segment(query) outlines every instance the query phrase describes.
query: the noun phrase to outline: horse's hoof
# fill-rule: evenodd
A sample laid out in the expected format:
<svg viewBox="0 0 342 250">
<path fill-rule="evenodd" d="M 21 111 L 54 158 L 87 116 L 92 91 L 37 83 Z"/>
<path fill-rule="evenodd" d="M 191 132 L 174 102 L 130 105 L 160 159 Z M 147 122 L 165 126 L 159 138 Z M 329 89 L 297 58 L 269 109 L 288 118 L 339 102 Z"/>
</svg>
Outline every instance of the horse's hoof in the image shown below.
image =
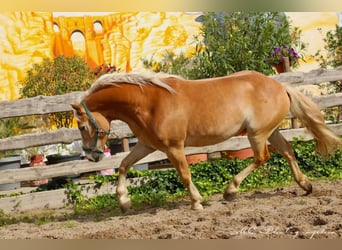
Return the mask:
<svg viewBox="0 0 342 250">
<path fill-rule="evenodd" d="M 226 192 L 223 194 L 223 198 L 227 201 L 232 201 L 236 199 L 238 195 L 238 192 Z"/>
<path fill-rule="evenodd" d="M 313 190 L 312 185 L 309 181 L 305 180 L 306 181 L 301 181 L 299 184 L 299 185 L 302 189 L 306 191 L 305 195 L 307 195 L 311 194 Z"/>
<path fill-rule="evenodd" d="M 120 201 L 120 208 L 122 213 L 126 213 L 131 207 L 132 204 L 130 199 L 128 198 L 127 198 L 122 201 Z"/>
<path fill-rule="evenodd" d="M 203 208 L 202 204 L 198 203 L 194 203 L 193 205 L 192 203 L 191 209 L 194 210 L 203 210 Z"/>
</svg>

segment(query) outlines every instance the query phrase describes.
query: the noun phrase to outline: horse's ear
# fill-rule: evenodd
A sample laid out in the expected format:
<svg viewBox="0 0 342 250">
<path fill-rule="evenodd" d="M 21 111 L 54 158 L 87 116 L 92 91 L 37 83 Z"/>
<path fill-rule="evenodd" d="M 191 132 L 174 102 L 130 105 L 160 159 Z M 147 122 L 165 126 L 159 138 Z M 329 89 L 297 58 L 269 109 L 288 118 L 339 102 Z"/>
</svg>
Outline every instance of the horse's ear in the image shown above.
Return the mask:
<svg viewBox="0 0 342 250">
<path fill-rule="evenodd" d="M 71 106 L 73 108 L 77 115 L 79 115 L 79 116 L 83 114 L 83 112 L 80 104 L 76 103 L 72 103 Z"/>
</svg>

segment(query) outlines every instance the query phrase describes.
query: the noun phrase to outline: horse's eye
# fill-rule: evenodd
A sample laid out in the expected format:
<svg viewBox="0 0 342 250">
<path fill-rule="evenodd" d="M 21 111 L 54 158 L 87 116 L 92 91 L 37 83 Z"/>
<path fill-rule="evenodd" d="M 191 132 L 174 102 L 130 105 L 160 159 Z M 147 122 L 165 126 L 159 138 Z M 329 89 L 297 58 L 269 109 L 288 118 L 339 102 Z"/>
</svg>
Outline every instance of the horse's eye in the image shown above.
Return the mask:
<svg viewBox="0 0 342 250">
<path fill-rule="evenodd" d="M 81 131 L 85 131 L 85 126 L 80 126 L 79 129 Z"/>
<path fill-rule="evenodd" d="M 98 132 L 99 136 L 103 137 L 109 134 L 108 133 L 108 132 L 102 129 L 99 129 Z"/>
</svg>

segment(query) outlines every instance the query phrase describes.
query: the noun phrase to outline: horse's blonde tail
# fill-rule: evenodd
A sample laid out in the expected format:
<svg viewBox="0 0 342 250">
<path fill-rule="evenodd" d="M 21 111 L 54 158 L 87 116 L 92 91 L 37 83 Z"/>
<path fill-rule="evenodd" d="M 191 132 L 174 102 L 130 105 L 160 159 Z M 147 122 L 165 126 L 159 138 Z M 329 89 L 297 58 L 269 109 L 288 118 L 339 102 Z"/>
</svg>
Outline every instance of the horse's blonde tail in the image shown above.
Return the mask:
<svg viewBox="0 0 342 250">
<path fill-rule="evenodd" d="M 325 124 L 323 116 L 316 104 L 309 98 L 297 90 L 290 86 L 290 84 L 284 84 L 286 90 L 290 98 L 291 103 L 290 110 L 293 116 L 297 117 L 313 136 L 316 141 L 316 150 L 324 157 L 334 153 L 339 147 L 342 147 L 342 140 Z"/>
</svg>

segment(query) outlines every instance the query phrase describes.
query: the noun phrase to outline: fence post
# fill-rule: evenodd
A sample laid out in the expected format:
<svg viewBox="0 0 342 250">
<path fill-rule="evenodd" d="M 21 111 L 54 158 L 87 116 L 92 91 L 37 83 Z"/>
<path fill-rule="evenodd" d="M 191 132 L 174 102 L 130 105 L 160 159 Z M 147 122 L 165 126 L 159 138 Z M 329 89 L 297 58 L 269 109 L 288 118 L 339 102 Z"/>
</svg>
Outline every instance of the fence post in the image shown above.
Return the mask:
<svg viewBox="0 0 342 250">
<path fill-rule="evenodd" d="M 285 57 L 283 58 L 284 62 L 284 70 L 285 72 L 289 72 L 291 71 L 290 66 L 290 64 L 289 57 Z M 291 128 L 298 128 L 300 127 L 300 123 L 297 118 L 293 117 L 295 118 L 291 118 Z"/>
<path fill-rule="evenodd" d="M 129 146 L 129 142 L 128 138 L 122 138 L 121 143 L 122 141 L 122 148 L 123 152 L 127 152 L 130 151 Z"/>
</svg>

